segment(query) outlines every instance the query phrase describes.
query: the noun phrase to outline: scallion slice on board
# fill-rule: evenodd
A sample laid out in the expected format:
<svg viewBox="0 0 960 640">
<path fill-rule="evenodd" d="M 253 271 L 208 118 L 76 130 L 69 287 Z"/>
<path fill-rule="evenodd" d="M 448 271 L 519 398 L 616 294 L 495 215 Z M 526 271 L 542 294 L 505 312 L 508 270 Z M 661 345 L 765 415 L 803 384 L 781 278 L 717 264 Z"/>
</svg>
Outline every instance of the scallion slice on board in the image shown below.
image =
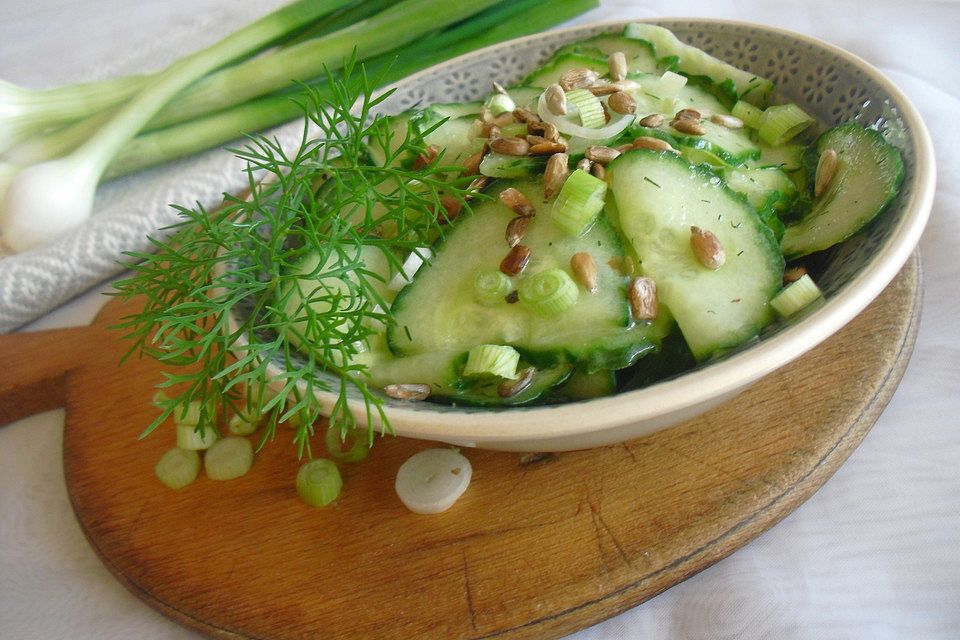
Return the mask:
<svg viewBox="0 0 960 640">
<path fill-rule="evenodd" d="M 453 449 L 441 448 L 423 450 L 412 456 L 402 464 L 397 473 L 395 484 L 395 490 L 399 498 L 408 509 L 419 514 L 435 514 L 448 510 L 463 494 L 469 485 L 472 475 L 472 467 L 468 459 Z"/>
<path fill-rule="evenodd" d="M 302 500 L 310 506 L 321 507 L 329 505 L 339 497 L 342 487 L 342 480 L 339 470 L 333 461 L 325 459 L 314 459 L 301 466 L 296 477 L 296 489 Z"/>
<path fill-rule="evenodd" d="M 197 451 L 175 447 L 164 454 L 155 466 L 155 473 L 158 479 L 166 486 L 176 491 L 192 483 L 198 476 L 201 464 L 200 456 Z"/>
<path fill-rule="evenodd" d="M 204 455 L 204 469 L 207 476 L 213 480 L 228 480 L 237 478 L 246 474 L 252 466 L 254 454 L 250 441 L 243 437 L 231 436 L 219 440 L 212 444 L 206 451 Z"/>
</svg>

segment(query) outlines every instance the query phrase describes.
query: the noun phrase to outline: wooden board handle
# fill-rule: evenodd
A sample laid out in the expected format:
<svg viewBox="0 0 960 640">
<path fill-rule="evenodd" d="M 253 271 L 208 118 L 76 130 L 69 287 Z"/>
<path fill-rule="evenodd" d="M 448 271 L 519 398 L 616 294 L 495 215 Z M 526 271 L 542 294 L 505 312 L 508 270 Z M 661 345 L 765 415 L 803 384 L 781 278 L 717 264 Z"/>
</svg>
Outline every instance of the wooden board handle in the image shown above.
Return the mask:
<svg viewBox="0 0 960 640">
<path fill-rule="evenodd" d="M 0 427 L 33 414 L 64 406 L 66 382 L 70 372 L 83 365 L 88 351 L 95 341 L 91 339 L 92 327 L 76 327 L 35 332 L 0 335 Z"/>
</svg>

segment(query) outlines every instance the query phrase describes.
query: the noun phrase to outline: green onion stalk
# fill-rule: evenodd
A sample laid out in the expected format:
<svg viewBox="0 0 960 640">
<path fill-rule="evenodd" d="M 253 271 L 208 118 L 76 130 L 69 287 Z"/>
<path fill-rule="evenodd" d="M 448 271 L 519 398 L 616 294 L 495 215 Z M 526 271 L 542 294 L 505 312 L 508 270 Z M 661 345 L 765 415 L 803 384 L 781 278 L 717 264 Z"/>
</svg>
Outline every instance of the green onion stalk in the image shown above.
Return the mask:
<svg viewBox="0 0 960 640">
<path fill-rule="evenodd" d="M 299 88 L 290 84 L 291 78 L 325 87 L 328 73 L 337 73 L 351 54 L 364 61 L 369 75 L 384 84 L 451 57 L 495 43 L 545 29 L 597 6 L 597 0 L 569 0 L 549 4 L 544 0 L 449 2 L 442 0 L 379 0 L 351 4 L 343 0 L 296 2 L 247 27 L 210 48 L 187 57 L 156 76 L 138 76 L 49 91 L 82 96 L 94 86 L 102 87 L 104 97 L 94 104 L 89 101 L 73 109 L 82 118 L 14 145 L 0 163 L 0 242 L 12 251 L 21 251 L 48 242 L 82 223 L 89 215 L 96 184 L 103 178 L 116 177 L 209 148 L 300 116 Z M 229 66 L 225 66 L 289 34 L 295 34 L 281 49 Z M 310 4 L 312 13 L 305 12 L 303 5 Z M 117 108 L 111 101 L 128 103 Z M 4 178 L 9 186 L 4 199 Z M 48 195 L 38 199 L 37 191 Z"/>
</svg>

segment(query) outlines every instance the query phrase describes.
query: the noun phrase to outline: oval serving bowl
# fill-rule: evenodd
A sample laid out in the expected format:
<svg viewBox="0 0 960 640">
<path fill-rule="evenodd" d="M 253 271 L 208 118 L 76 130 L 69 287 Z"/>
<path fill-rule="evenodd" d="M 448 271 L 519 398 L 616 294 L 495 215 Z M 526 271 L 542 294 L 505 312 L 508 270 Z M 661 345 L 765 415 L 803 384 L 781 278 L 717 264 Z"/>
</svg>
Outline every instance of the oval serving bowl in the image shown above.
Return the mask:
<svg viewBox="0 0 960 640">
<path fill-rule="evenodd" d="M 838 331 L 864 309 L 893 279 L 917 245 L 929 214 L 934 190 L 935 171 L 930 137 L 917 112 L 903 94 L 877 70 L 856 56 L 816 39 L 780 29 L 741 22 L 677 18 L 645 21 L 671 29 L 680 39 L 730 63 L 767 78 L 776 84 L 773 102 L 794 101 L 827 126 L 851 120 L 878 127 L 901 151 L 905 166 L 905 180 L 899 196 L 867 230 L 831 251 L 818 282 L 828 302 L 796 322 L 773 325 L 760 339 L 720 359 L 654 385 L 593 400 L 556 405 L 495 409 L 385 400 L 384 406 L 395 435 L 444 442 L 460 446 L 519 451 L 560 451 L 606 445 L 646 435 L 694 417 L 722 403 L 767 374 L 792 361 Z M 562 45 L 603 32 L 620 32 L 628 20 L 562 29 L 502 43 L 457 58 L 415 74 L 394 85 L 395 92 L 379 111 L 393 115 L 418 104 L 477 100 L 486 95 L 493 80 L 507 86 L 520 80 Z M 366 414 L 358 393 L 351 405 L 358 418 Z M 334 394 L 318 392 L 322 405 L 333 406 Z"/>
</svg>

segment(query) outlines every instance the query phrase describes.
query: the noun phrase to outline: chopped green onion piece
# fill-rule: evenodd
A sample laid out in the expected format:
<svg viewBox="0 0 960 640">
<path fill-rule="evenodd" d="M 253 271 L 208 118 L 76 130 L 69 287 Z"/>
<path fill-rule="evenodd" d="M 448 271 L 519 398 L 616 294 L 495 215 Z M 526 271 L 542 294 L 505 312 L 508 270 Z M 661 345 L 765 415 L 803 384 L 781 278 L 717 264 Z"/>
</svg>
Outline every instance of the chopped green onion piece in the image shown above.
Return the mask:
<svg viewBox="0 0 960 640">
<path fill-rule="evenodd" d="M 247 416 L 240 414 L 235 414 L 230 419 L 228 423 L 228 429 L 230 433 L 236 436 L 248 436 L 255 432 L 259 427 L 260 421 L 260 417 Z"/>
<path fill-rule="evenodd" d="M 779 315 L 785 318 L 789 317 L 817 302 L 824 300 L 822 293 L 809 275 L 805 273 L 801 278 L 791 283 L 771 299 L 770 305 Z"/>
<path fill-rule="evenodd" d="M 577 89 L 566 92 L 567 103 L 575 106 L 580 119 L 581 125 L 588 128 L 598 128 L 602 127 L 607 123 L 602 104 L 599 99 L 586 89 Z"/>
<path fill-rule="evenodd" d="M 155 467 L 155 473 L 158 479 L 167 487 L 176 490 L 180 489 L 192 483 L 198 476 L 201 463 L 199 454 L 194 450 L 188 450 L 177 447 L 169 450 L 161 458 Z"/>
<path fill-rule="evenodd" d="M 501 129 L 501 136 L 506 138 L 513 137 L 525 137 L 528 132 L 527 124 L 523 122 L 516 122 L 503 126 Z"/>
<path fill-rule="evenodd" d="M 486 102 L 486 106 L 494 116 L 498 115 L 505 112 L 512 112 L 516 107 L 515 103 L 508 95 L 497 93 L 490 97 Z"/>
<path fill-rule="evenodd" d="M 351 463 L 361 461 L 367 457 L 369 450 L 369 446 L 366 433 L 355 429 L 348 432 L 345 437 L 340 428 L 331 424 L 327 429 L 325 439 L 326 448 L 329 454 L 338 461 Z M 351 441 L 350 447 L 345 447 L 346 441 Z"/>
<path fill-rule="evenodd" d="M 579 288 L 571 276 L 561 268 L 552 268 L 523 279 L 518 288 L 519 300 L 537 314 L 548 317 L 558 315 L 576 304 L 579 294 Z"/>
<path fill-rule="evenodd" d="M 398 470 L 395 483 L 395 489 L 399 498 L 408 509 L 419 514 L 436 514 L 447 510 L 456 502 L 468 487 L 472 476 L 472 467 L 468 459 L 454 449 L 434 448 L 418 452 L 405 461 Z"/>
<path fill-rule="evenodd" d="M 234 436 L 224 438 L 211 445 L 204 455 L 204 466 L 207 477 L 213 480 L 231 480 L 245 475 L 251 468 L 253 461 L 253 449 L 249 439 Z"/>
<path fill-rule="evenodd" d="M 512 284 L 510 278 L 502 272 L 498 270 L 485 270 L 478 273 L 474 280 L 474 297 L 477 302 L 485 306 L 491 306 L 502 303 L 512 289 Z"/>
<path fill-rule="evenodd" d="M 779 146 L 789 141 L 811 125 L 815 120 L 794 103 L 768 107 L 763 114 L 758 131 L 761 140 L 772 146 Z"/>
<path fill-rule="evenodd" d="M 605 182 L 580 169 L 576 169 L 565 181 L 552 207 L 552 219 L 555 225 L 563 231 L 573 236 L 580 236 L 587 231 L 604 206 L 604 199 L 607 186 Z"/>
<path fill-rule="evenodd" d="M 759 128 L 763 117 L 764 111 L 746 101 L 740 100 L 732 107 L 732 115 L 740 119 L 747 126 L 755 129 Z"/>
<path fill-rule="evenodd" d="M 339 497 L 342 486 L 342 478 L 336 465 L 333 461 L 325 459 L 315 459 L 302 465 L 297 474 L 296 481 L 296 489 L 302 500 L 310 506 L 319 507 L 327 506 Z"/>
<path fill-rule="evenodd" d="M 194 427 L 200 422 L 200 416 L 202 405 L 201 401 L 192 401 L 185 407 L 175 413 L 175 422 L 179 425 Z M 155 393 L 155 398 L 158 396 Z"/>
<path fill-rule="evenodd" d="M 201 450 L 208 449 L 211 445 L 218 440 L 218 436 L 215 430 L 209 427 L 203 429 L 202 433 L 198 431 L 196 425 L 184 424 L 181 423 L 176 425 L 176 434 L 177 446 L 183 449 L 192 450 Z"/>
<path fill-rule="evenodd" d="M 514 380 L 521 355 L 513 347 L 501 345 L 478 345 L 469 351 L 467 361 L 463 373 L 464 377 L 487 375 L 497 376 Z"/>
</svg>

